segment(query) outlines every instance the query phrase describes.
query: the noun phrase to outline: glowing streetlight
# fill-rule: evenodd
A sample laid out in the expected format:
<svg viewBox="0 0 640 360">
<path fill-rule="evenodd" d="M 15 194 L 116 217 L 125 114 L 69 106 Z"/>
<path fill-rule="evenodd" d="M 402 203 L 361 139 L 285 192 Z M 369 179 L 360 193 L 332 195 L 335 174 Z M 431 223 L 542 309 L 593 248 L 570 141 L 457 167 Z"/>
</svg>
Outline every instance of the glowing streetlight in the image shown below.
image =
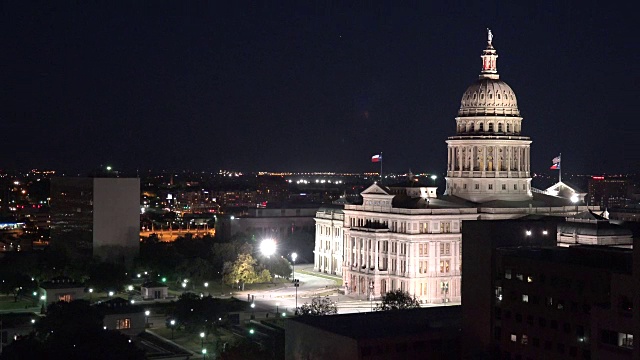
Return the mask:
<svg viewBox="0 0 640 360">
<path fill-rule="evenodd" d="M 106 169 L 107 171 L 111 171 L 112 169 L 112 167 L 111 166 L 107 166 Z"/>
<path fill-rule="evenodd" d="M 109 291 L 108 294 L 109 298 L 110 297 L 114 296 L 114 292 L 113 291 Z"/>
<path fill-rule="evenodd" d="M 262 254 L 263 255 L 267 257 L 268 257 L 274 254 L 276 250 L 276 242 L 272 239 L 266 239 L 261 242 L 260 246 L 260 250 Z"/>
<path fill-rule="evenodd" d="M 133 291 L 134 288 L 133 285 L 129 285 L 128 287 L 128 291 Z"/>
<path fill-rule="evenodd" d="M 145 313 L 145 319 L 146 327 L 149 327 L 149 324 L 148 319 L 150 315 L 150 311 L 148 310 L 146 310 Z"/>
<path fill-rule="evenodd" d="M 570 201 L 575 204 L 576 203 L 580 200 L 579 199 L 578 195 L 574 193 L 570 198 Z"/>
<path fill-rule="evenodd" d="M 174 327 L 176 322 L 173 318 L 170 322 L 172 333 L 172 341 L 174 338 Z"/>
<path fill-rule="evenodd" d="M 202 332 L 200 333 L 201 341 L 201 348 L 206 351 L 204 348 L 204 339 L 206 334 L 204 333 L 206 332 Z"/>
</svg>

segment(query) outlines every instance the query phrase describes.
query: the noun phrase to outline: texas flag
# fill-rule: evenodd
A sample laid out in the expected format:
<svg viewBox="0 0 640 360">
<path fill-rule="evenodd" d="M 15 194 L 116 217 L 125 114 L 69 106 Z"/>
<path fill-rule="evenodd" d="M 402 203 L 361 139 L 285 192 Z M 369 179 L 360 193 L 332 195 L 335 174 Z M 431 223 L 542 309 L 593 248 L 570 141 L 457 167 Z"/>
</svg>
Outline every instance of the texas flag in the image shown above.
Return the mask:
<svg viewBox="0 0 640 360">
<path fill-rule="evenodd" d="M 560 169 L 561 157 L 562 156 L 558 156 L 552 159 L 552 161 L 553 165 L 549 168 L 553 170 L 558 170 Z"/>
<path fill-rule="evenodd" d="M 381 162 L 382 160 L 382 155 L 374 155 L 373 157 L 372 155 L 371 161 L 375 163 L 377 162 Z"/>
</svg>

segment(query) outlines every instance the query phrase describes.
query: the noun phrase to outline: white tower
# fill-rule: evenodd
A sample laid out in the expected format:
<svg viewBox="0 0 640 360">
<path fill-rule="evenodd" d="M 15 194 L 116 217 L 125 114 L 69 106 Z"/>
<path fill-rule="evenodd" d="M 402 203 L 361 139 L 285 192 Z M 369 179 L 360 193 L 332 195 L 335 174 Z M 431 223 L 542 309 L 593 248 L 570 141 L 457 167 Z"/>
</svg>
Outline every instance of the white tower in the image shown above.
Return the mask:
<svg viewBox="0 0 640 360">
<path fill-rule="evenodd" d="M 456 136 L 448 137 L 448 162 L 445 193 L 480 203 L 496 200 L 517 201 L 531 199 L 530 154 L 531 138 L 521 135 L 522 118 L 518 109 L 516 97 L 509 85 L 499 79 L 496 64 L 498 55 L 492 44 L 493 35 L 488 28 L 488 44 L 482 55 L 482 70 L 478 80 L 468 88 L 463 95 L 456 122 Z"/>
</svg>

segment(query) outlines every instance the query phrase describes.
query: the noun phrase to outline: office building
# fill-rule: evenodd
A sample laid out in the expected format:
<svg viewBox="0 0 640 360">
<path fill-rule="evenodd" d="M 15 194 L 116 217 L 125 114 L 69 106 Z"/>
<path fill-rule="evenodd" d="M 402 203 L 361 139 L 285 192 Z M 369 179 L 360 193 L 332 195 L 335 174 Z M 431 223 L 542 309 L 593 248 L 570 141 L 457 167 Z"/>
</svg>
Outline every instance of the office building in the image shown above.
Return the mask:
<svg viewBox="0 0 640 360">
<path fill-rule="evenodd" d="M 140 211 L 140 183 L 138 178 L 78 178 L 65 177 L 51 179 L 51 246 L 63 248 L 74 256 L 95 256 L 109 261 L 130 263 L 139 252 Z"/>
</svg>

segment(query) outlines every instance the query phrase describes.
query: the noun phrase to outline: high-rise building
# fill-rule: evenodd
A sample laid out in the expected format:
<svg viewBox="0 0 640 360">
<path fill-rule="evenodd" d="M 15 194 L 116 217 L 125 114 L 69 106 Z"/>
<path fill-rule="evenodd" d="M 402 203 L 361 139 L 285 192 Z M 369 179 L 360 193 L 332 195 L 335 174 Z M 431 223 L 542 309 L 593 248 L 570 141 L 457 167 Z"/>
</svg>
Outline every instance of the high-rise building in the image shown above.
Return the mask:
<svg viewBox="0 0 640 360">
<path fill-rule="evenodd" d="M 624 207 L 630 200 L 630 193 L 631 183 L 629 179 L 612 177 L 598 176 L 594 176 L 589 179 L 588 186 L 588 203 L 592 206 L 598 206 L 603 209 Z"/>
<path fill-rule="evenodd" d="M 139 252 L 140 210 L 140 182 L 138 178 L 81 178 L 63 177 L 51 179 L 51 246 L 63 248 L 73 255 L 86 257 L 95 256 L 109 261 L 130 263 Z"/>
<path fill-rule="evenodd" d="M 346 293 L 360 298 L 375 297 L 395 289 L 407 291 L 423 303 L 441 304 L 461 301 L 462 235 L 463 221 L 512 219 L 532 215 L 552 215 L 563 217 L 589 210 L 578 200 L 551 194 L 531 188 L 530 162 L 530 138 L 522 134 L 522 119 L 513 90 L 499 78 L 496 65 L 497 53 L 493 46 L 491 32 L 482 55 L 482 68 L 479 78 L 464 92 L 456 120 L 456 135 L 447 138 L 448 166 L 444 196 L 436 193 L 436 189 L 411 181 L 393 185 L 374 184 L 362 192 L 363 204 L 345 204 L 341 214 L 321 208 L 316 215 L 316 234 L 314 270 L 342 275 Z M 555 239 L 555 233 L 548 235 Z"/>
</svg>

